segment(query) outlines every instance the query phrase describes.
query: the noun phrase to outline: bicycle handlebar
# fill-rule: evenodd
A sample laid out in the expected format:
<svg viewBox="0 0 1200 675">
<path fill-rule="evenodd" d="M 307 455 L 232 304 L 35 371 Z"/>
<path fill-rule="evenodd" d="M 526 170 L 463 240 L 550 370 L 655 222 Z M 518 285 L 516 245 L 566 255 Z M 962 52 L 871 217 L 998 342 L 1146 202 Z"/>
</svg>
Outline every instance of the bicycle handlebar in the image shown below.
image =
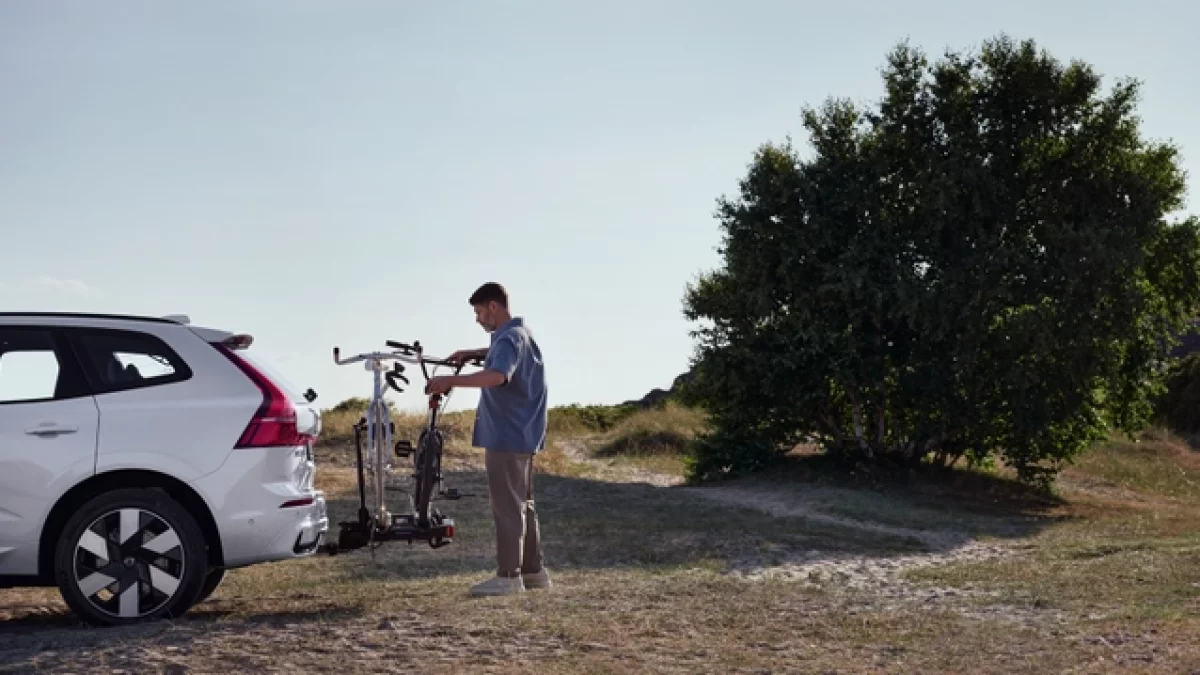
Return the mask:
<svg viewBox="0 0 1200 675">
<path fill-rule="evenodd" d="M 419 350 L 415 357 L 410 354 L 391 352 L 368 352 L 341 359 L 339 347 L 333 347 L 333 361 L 338 365 L 346 365 L 370 359 L 381 361 L 390 360 L 404 362 L 416 365 L 426 364 L 438 366 L 461 367 L 467 365 L 483 366 L 483 359 L 478 357 L 465 358 L 460 364 L 445 358 L 424 357 Z M 400 343 L 388 342 L 389 346 Z"/>
<path fill-rule="evenodd" d="M 372 352 L 362 353 L 342 359 L 339 346 L 333 348 L 334 362 L 340 366 L 368 360 L 383 361 L 390 360 L 395 362 L 392 369 L 384 372 L 388 385 L 398 392 L 404 392 L 395 381 L 396 377 L 409 385 L 409 381 L 402 373 L 404 369 L 400 362 L 419 365 L 426 380 L 432 379 L 425 365 L 452 367 L 456 376 L 465 365 L 483 366 L 483 360 L 478 357 L 467 358 L 460 362 L 455 362 L 445 358 L 425 357 L 423 348 L 417 340 L 411 345 L 396 341 L 389 340 L 384 343 L 389 347 L 400 351 L 386 352 Z"/>
<path fill-rule="evenodd" d="M 453 367 L 457 367 L 469 364 L 479 366 L 483 366 L 483 360 L 477 357 L 466 359 L 461 364 L 450 361 L 448 359 L 426 358 L 423 355 L 424 351 L 419 341 L 416 341 L 411 345 L 397 341 L 388 340 L 384 343 L 389 347 L 399 350 L 403 355 L 410 356 L 415 353 L 420 360 L 428 364 L 435 365 L 443 365 Z"/>
<path fill-rule="evenodd" d="M 410 355 L 415 352 L 419 355 L 423 352 L 423 348 L 417 340 L 411 345 L 396 341 L 389 340 L 384 343 L 389 347 L 400 350 L 407 355 Z"/>
<path fill-rule="evenodd" d="M 333 351 L 334 362 L 338 365 L 346 365 L 370 359 L 381 361 L 386 360 L 390 360 L 406 362 L 412 364 L 418 364 L 420 360 L 410 356 L 393 352 L 371 352 L 358 354 L 354 356 L 345 358 L 340 358 L 340 349 L 334 346 Z"/>
</svg>

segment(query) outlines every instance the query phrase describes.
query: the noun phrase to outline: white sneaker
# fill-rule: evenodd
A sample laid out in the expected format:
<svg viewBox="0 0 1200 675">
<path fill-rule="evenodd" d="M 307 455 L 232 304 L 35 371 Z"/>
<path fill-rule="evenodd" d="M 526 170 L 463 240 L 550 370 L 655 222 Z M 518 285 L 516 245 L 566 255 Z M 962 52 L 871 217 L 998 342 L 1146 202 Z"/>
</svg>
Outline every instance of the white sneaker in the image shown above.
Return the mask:
<svg viewBox="0 0 1200 675">
<path fill-rule="evenodd" d="M 471 596 L 495 596 L 506 595 L 523 592 L 525 588 L 523 581 L 521 577 L 506 578 L 497 576 L 480 583 L 473 585 L 470 589 Z"/>
<path fill-rule="evenodd" d="M 547 570 L 543 567 L 541 570 L 535 573 L 528 573 L 522 574 L 523 583 L 526 589 L 542 589 L 551 587 L 551 581 Z"/>
</svg>

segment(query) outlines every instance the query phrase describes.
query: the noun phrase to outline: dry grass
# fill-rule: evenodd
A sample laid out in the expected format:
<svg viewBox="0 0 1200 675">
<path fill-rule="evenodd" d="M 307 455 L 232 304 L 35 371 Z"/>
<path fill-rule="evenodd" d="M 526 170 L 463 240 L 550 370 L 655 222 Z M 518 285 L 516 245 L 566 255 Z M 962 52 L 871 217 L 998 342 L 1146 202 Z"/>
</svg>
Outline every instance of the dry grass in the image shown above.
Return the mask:
<svg viewBox="0 0 1200 675">
<path fill-rule="evenodd" d="M 664 408 L 639 411 L 618 423 L 612 431 L 606 434 L 595 453 L 600 456 L 622 456 L 626 457 L 680 455 L 686 451 L 687 444 L 706 426 L 706 420 L 701 412 L 669 402 Z"/>
<path fill-rule="evenodd" d="M 605 431 L 591 434 L 575 434 L 568 437 L 584 445 L 594 460 L 592 466 L 620 470 L 628 470 L 681 476 L 685 470 L 687 446 L 706 426 L 705 416 L 699 411 L 669 402 L 661 408 L 634 411 L 627 414 Z"/>
<path fill-rule="evenodd" d="M 1200 452 L 1166 432 L 1158 430 L 1146 434 L 1132 442 L 1121 440 L 1100 444 L 1085 455 L 1080 466 L 1075 472 L 1077 477 L 1090 476 L 1115 488 L 1194 502 L 1200 500 Z"/>
<path fill-rule="evenodd" d="M 322 418 L 323 425 L 321 443 L 328 445 L 352 445 L 354 441 L 353 427 L 363 417 L 363 412 L 359 410 L 324 411 Z M 463 411 L 448 413 L 439 418 L 439 426 L 448 438 L 460 442 L 469 442 L 474 419 L 474 412 Z M 422 414 L 406 412 L 393 412 L 393 421 L 396 428 L 395 435 L 397 439 L 407 438 L 415 442 L 421 430 L 427 423 L 427 417 Z"/>
<path fill-rule="evenodd" d="M 637 672 L 945 672 L 949 673 L 1132 672 L 1189 673 L 1200 667 L 1200 505 L 1195 486 L 1200 470 L 1198 455 L 1170 438 L 1101 445 L 1063 476 L 1056 498 L 1038 497 L 995 475 L 961 473 L 948 480 L 865 486 L 820 480 L 805 459 L 774 474 L 708 487 L 666 487 L 627 481 L 647 468 L 629 463 L 612 445 L 646 432 L 696 429 L 646 412 L 582 439 L 562 431 L 538 461 L 537 489 L 546 553 L 557 587 L 507 598 L 471 599 L 466 587 L 490 574 L 494 560 L 490 511 L 477 454 L 463 449 L 448 484 L 472 496 L 442 506 L 458 520 L 459 539 L 443 550 L 394 543 L 380 549 L 235 570 L 214 597 L 180 621 L 117 631 L 77 629 L 53 590 L 24 590 L 0 594 L 0 670 L 219 672 L 239 671 L 494 672 L 584 673 Z M 349 468 L 325 464 L 318 481 L 334 496 L 333 517 L 349 517 L 354 480 Z M 640 448 L 640 459 L 676 453 Z"/>
<path fill-rule="evenodd" d="M 1064 475 L 1059 488 L 1065 502 L 1055 510 L 1064 522 L 1032 540 L 1027 560 L 1008 560 L 922 571 L 917 576 L 936 583 L 970 584 L 991 589 L 998 600 L 1018 605 L 1061 609 L 1097 620 L 1114 620 L 1146 629 L 1200 615 L 1200 455 L 1180 440 L 1158 433 L 1134 442 L 1114 441 L 1098 445 Z"/>
<path fill-rule="evenodd" d="M 326 410 L 322 416 L 323 427 L 320 441 L 317 447 L 318 459 L 321 463 L 336 466 L 353 466 L 355 461 L 355 438 L 353 428 L 363 417 L 362 410 Z M 470 445 L 474 419 L 474 412 L 464 411 L 450 413 L 440 417 L 438 425 L 446 437 L 445 454 L 453 458 L 460 458 L 478 454 Z M 415 444 L 428 421 L 427 416 L 421 414 L 405 412 L 394 412 L 391 418 L 396 428 L 392 437 L 396 440 L 408 440 Z"/>
</svg>

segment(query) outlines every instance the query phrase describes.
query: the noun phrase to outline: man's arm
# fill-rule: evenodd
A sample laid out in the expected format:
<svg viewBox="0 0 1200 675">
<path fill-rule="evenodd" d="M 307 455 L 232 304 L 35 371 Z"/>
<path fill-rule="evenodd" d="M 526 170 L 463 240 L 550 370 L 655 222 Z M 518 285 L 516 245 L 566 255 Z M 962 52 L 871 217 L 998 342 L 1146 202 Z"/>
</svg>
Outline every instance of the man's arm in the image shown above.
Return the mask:
<svg viewBox="0 0 1200 675">
<path fill-rule="evenodd" d="M 473 359 L 482 359 L 486 358 L 489 350 L 488 346 L 483 348 L 467 350 L 459 350 L 450 355 L 447 360 L 451 362 L 458 363 Z"/>
<path fill-rule="evenodd" d="M 505 384 L 507 378 L 500 372 L 493 370 L 481 370 L 481 371 L 468 375 L 451 376 L 447 377 L 450 387 L 464 387 L 487 388 L 499 386 Z"/>
<path fill-rule="evenodd" d="M 444 393 L 454 387 L 465 387 L 486 388 L 502 386 L 507 383 L 514 373 L 517 365 L 517 349 L 511 340 L 499 340 L 494 347 L 483 350 L 486 355 L 492 357 L 486 368 L 474 374 L 431 378 L 426 393 Z"/>
<path fill-rule="evenodd" d="M 431 378 L 426 387 L 426 394 L 443 394 L 455 387 L 489 388 L 504 385 L 508 378 L 504 373 L 497 370 L 485 369 L 469 375 L 441 376 Z"/>
</svg>

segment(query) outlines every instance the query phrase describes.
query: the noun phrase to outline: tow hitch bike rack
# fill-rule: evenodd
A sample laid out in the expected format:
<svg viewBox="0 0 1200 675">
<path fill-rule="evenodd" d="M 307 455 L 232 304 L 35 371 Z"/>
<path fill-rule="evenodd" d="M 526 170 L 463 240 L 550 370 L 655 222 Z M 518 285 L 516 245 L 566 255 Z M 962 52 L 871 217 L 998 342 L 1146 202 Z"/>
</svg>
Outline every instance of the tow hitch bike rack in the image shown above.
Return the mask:
<svg viewBox="0 0 1200 675">
<path fill-rule="evenodd" d="M 404 393 L 397 380 L 409 384 L 403 363 L 419 365 L 427 383 L 431 377 L 428 367 L 447 366 L 457 375 L 467 363 L 482 367 L 482 359 L 475 358 L 456 363 L 443 359 L 426 357 L 419 341 L 409 344 L 389 340 L 385 343 L 392 351 L 367 352 L 342 359 L 338 346 L 333 348 L 334 362 L 340 366 L 360 362 L 373 374 L 373 393 L 365 414 L 354 427 L 359 507 L 356 520 L 339 522 L 338 542 L 324 544 L 322 551 L 331 555 L 370 546 L 373 553 L 376 542 L 426 540 L 433 549 L 452 543 L 455 532 L 455 522 L 433 506 L 435 488 L 442 498 L 453 500 L 463 496 L 455 489 L 444 489 L 441 471 L 444 437 L 437 424 L 449 395 L 429 395 L 428 416 L 415 446 L 408 440 L 393 441 L 395 426 L 384 396 L 384 382 L 398 393 Z M 385 475 L 391 468 L 391 461 L 387 457 L 394 454 L 396 458 L 413 460 L 412 489 L 409 499 L 410 513 L 392 514 L 385 503 Z M 366 465 L 371 473 L 371 500 L 368 508 Z M 364 459 L 364 438 L 367 455 Z"/>
</svg>

